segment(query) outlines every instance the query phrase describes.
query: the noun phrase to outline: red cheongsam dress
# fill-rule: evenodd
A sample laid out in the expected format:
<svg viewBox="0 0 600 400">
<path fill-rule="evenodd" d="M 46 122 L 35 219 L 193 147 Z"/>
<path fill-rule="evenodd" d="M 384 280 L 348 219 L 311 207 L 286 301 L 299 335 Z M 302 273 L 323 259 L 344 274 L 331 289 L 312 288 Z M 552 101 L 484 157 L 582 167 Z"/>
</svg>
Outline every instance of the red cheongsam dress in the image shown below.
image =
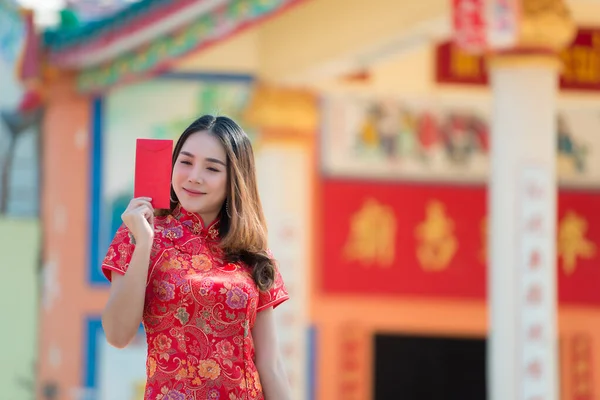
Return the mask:
<svg viewBox="0 0 600 400">
<path fill-rule="evenodd" d="M 179 206 L 170 216 L 155 218 L 155 238 L 152 246 L 142 322 L 146 333 L 148 350 L 146 367 L 147 373 L 145 400 L 251 400 L 264 399 L 255 361 L 254 345 L 251 332 L 257 313 L 267 308 L 277 306 L 289 298 L 281 276 L 277 269 L 273 288 L 260 293 L 252 278 L 250 269 L 245 264 L 224 262 L 224 253 L 219 247 L 218 220 L 206 228 L 198 214 L 188 212 Z M 110 280 L 110 272 L 125 274 L 135 246 L 127 228 L 123 225 L 118 230 L 109 248 L 102 265 L 103 272 Z"/>
</svg>

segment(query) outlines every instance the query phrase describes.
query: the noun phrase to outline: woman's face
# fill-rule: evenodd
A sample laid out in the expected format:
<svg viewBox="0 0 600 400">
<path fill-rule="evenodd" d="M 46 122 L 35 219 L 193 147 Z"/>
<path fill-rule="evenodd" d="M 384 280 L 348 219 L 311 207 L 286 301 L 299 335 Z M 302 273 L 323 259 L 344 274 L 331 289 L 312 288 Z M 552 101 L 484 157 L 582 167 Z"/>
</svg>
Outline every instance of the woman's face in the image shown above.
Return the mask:
<svg viewBox="0 0 600 400">
<path fill-rule="evenodd" d="M 183 145 L 174 165 L 172 179 L 172 185 L 179 201 L 185 210 L 200 214 L 205 224 L 210 224 L 217 216 L 227 196 L 227 159 L 225 150 L 218 138 L 206 131 L 202 131 L 190 135 Z"/>
</svg>

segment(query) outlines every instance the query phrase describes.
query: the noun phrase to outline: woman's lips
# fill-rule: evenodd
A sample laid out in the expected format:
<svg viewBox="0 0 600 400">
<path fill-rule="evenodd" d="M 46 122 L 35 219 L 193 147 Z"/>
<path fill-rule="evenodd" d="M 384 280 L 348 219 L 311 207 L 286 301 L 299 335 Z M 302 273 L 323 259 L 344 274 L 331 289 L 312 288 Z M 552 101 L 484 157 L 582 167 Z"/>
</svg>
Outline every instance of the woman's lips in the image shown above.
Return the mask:
<svg viewBox="0 0 600 400">
<path fill-rule="evenodd" d="M 188 194 L 192 196 L 201 196 L 207 194 L 205 193 L 196 191 L 184 188 L 182 189 Z"/>
</svg>

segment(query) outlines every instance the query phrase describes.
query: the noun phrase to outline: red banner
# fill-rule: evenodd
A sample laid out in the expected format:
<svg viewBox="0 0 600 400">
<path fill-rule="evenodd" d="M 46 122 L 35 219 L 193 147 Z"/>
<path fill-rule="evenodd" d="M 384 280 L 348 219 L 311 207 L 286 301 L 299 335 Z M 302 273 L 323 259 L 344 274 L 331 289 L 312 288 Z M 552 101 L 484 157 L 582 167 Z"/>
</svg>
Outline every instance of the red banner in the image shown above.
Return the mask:
<svg viewBox="0 0 600 400">
<path fill-rule="evenodd" d="M 323 185 L 323 227 L 322 288 L 325 292 L 350 294 L 469 298 L 484 299 L 486 294 L 486 188 L 481 186 L 444 186 L 339 180 L 326 180 Z M 559 298 L 562 303 L 600 304 L 600 292 L 597 287 L 600 277 L 600 212 L 596 211 L 600 200 L 600 193 L 562 191 L 559 196 L 557 235 Z"/>
<path fill-rule="evenodd" d="M 560 88 L 564 90 L 600 91 L 600 29 L 581 28 L 578 32 L 572 44 L 560 53 L 564 68 L 560 77 Z M 445 42 L 438 45 L 436 49 L 436 82 L 443 84 L 457 84 L 488 85 L 488 77 L 483 56 L 470 54 L 450 42 Z"/>
</svg>

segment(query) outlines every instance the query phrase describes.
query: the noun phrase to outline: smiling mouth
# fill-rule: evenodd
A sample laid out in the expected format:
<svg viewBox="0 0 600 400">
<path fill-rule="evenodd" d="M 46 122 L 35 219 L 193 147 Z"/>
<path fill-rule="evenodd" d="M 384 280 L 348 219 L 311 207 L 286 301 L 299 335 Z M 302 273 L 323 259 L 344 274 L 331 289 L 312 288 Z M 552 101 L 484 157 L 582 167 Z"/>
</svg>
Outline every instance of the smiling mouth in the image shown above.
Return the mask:
<svg viewBox="0 0 600 400">
<path fill-rule="evenodd" d="M 207 193 L 195 191 L 189 189 L 183 188 L 183 190 L 190 194 L 195 195 L 204 195 Z"/>
</svg>

